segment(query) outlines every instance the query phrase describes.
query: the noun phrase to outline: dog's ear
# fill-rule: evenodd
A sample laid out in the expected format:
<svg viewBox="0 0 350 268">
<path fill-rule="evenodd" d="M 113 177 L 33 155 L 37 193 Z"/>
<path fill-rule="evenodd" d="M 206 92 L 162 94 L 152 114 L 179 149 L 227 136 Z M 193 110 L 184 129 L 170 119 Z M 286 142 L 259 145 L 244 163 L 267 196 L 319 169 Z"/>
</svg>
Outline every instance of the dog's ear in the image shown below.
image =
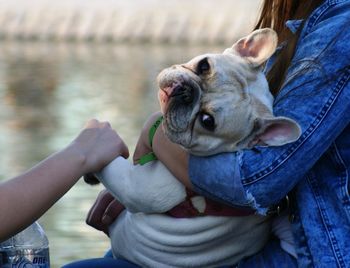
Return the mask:
<svg viewBox="0 0 350 268">
<path fill-rule="evenodd" d="M 260 29 L 253 32 L 247 36 L 239 40 L 229 49 L 225 50 L 224 54 L 227 53 L 232 53 L 239 56 L 243 57 L 255 67 L 257 67 L 264 63 L 275 51 L 278 43 L 278 39 L 277 35 L 275 31 L 269 28 L 263 28 L 265 29 Z"/>
<path fill-rule="evenodd" d="M 248 146 L 252 147 L 256 145 L 267 146 L 279 146 L 296 141 L 300 137 L 301 133 L 301 129 L 299 125 L 293 120 L 289 118 L 283 117 L 274 117 L 270 118 L 260 118 L 256 119 L 255 124 L 255 133 L 252 140 L 250 141 Z"/>
</svg>

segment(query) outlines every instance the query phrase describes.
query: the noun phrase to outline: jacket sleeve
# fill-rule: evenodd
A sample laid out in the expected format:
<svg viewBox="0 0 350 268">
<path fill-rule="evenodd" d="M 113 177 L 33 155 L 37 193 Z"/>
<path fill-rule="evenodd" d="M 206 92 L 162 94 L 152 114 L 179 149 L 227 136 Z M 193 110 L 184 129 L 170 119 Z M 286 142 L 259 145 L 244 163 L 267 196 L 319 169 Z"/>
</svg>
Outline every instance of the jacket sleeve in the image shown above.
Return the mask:
<svg viewBox="0 0 350 268">
<path fill-rule="evenodd" d="M 350 86 L 349 82 L 350 72 L 350 47 L 347 42 L 350 38 L 350 31 L 348 25 L 349 7 L 342 12 L 329 11 L 322 14 L 314 14 L 305 24 L 300 36 L 296 51 L 287 74 L 286 81 L 274 103 L 274 113 L 292 118 L 298 122 L 302 129 L 302 135 L 298 141 L 281 147 L 258 147 L 254 150 L 246 150 L 235 153 L 228 153 L 207 157 L 190 156 L 189 165 L 189 172 L 192 183 L 196 191 L 209 197 L 234 206 L 252 207 L 263 215 L 269 206 L 276 203 L 288 193 L 304 176 L 321 157 L 349 123 L 350 119 Z"/>
</svg>

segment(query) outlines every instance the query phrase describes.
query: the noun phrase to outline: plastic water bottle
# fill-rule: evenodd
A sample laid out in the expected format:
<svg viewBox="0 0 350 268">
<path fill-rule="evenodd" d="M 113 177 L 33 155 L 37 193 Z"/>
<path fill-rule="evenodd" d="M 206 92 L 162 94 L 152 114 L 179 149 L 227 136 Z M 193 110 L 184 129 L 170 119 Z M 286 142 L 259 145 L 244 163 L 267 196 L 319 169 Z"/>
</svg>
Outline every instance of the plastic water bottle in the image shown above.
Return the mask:
<svg viewBox="0 0 350 268">
<path fill-rule="evenodd" d="M 36 222 L 27 228 L 4 242 L 0 243 L 0 268 L 50 268 L 49 253 L 49 247 L 48 240 L 42 227 Z"/>
</svg>

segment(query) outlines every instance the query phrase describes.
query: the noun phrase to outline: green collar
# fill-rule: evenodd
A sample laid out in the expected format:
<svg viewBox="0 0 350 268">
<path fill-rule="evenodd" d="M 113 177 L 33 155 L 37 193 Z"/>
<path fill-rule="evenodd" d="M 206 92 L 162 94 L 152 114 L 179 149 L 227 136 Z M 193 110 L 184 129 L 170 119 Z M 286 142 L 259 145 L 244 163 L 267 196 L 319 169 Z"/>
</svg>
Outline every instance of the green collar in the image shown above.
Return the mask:
<svg viewBox="0 0 350 268">
<path fill-rule="evenodd" d="M 151 148 L 152 148 L 154 135 L 155 135 L 156 131 L 162 122 L 163 120 L 163 116 L 160 116 L 151 127 L 149 130 L 149 143 Z M 152 161 L 157 160 L 157 159 L 156 155 L 152 152 L 150 152 L 140 157 L 138 164 L 143 165 L 147 163 Z"/>
</svg>

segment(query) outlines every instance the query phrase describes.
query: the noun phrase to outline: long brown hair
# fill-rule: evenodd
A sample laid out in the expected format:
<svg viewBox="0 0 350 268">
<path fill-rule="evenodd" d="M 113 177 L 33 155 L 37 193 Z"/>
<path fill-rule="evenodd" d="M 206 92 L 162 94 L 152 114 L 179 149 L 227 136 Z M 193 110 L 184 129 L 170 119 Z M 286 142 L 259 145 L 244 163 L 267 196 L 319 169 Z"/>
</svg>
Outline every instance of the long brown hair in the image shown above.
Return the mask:
<svg viewBox="0 0 350 268">
<path fill-rule="evenodd" d="M 296 19 L 304 19 L 308 17 L 316 7 L 318 7 L 325 0 L 265 0 L 263 3 L 260 16 L 256 25 L 255 29 L 269 27 L 273 29 L 278 33 L 279 39 L 279 43 L 286 42 L 286 44 L 278 55 L 274 64 L 268 73 L 267 77 L 272 94 L 276 96 L 284 82 L 287 69 L 292 59 L 299 36 L 300 31 L 296 34 L 292 34 L 289 29 L 286 28 L 285 23 L 287 20 Z"/>
</svg>

